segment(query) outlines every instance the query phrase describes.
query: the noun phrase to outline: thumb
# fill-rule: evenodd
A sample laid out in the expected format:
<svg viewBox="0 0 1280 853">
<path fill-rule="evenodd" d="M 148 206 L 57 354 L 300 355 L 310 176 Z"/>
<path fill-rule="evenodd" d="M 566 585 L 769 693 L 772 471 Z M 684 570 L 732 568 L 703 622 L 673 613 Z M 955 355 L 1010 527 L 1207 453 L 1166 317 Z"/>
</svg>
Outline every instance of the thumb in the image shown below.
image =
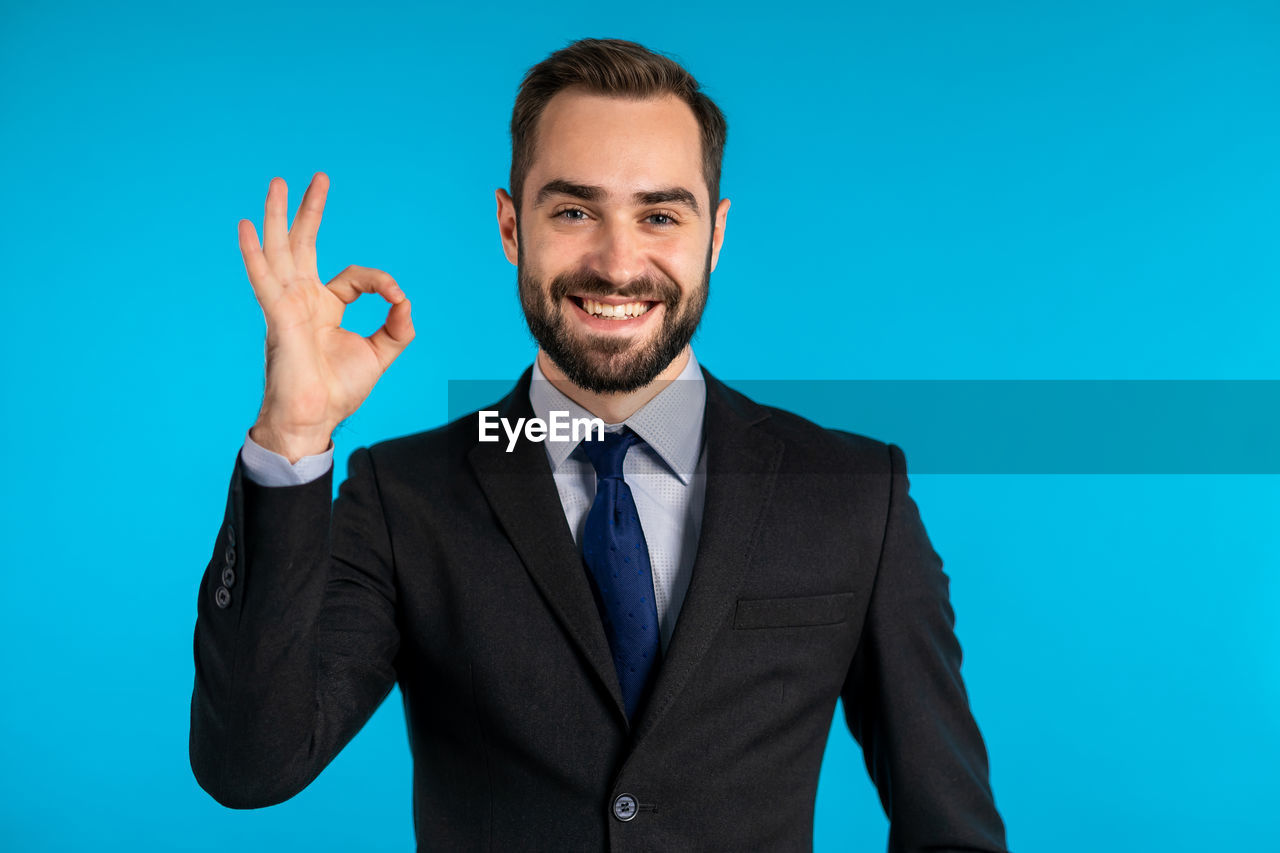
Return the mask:
<svg viewBox="0 0 1280 853">
<path fill-rule="evenodd" d="M 414 338 L 415 333 L 411 317 L 410 301 L 407 297 L 391 306 L 383 326 L 367 338 L 374 350 L 382 369 L 385 370 L 401 353 Z"/>
</svg>

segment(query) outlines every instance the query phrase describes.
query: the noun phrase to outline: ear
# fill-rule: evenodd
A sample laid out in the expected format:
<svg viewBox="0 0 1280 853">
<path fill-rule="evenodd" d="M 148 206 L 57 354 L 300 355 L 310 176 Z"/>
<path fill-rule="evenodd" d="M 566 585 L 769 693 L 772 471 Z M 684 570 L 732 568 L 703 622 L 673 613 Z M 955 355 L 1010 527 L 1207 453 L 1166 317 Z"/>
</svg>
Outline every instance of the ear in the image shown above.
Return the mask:
<svg viewBox="0 0 1280 853">
<path fill-rule="evenodd" d="M 721 200 L 717 206 L 713 224 L 711 269 L 714 270 L 717 263 L 724 236 L 727 214 L 730 207 L 730 200 L 726 198 Z"/>
<path fill-rule="evenodd" d="M 518 265 L 518 233 L 517 218 L 513 199 L 505 189 L 498 188 L 495 193 L 497 204 L 497 216 L 502 244 L 504 253 L 508 261 L 513 265 Z"/>
</svg>

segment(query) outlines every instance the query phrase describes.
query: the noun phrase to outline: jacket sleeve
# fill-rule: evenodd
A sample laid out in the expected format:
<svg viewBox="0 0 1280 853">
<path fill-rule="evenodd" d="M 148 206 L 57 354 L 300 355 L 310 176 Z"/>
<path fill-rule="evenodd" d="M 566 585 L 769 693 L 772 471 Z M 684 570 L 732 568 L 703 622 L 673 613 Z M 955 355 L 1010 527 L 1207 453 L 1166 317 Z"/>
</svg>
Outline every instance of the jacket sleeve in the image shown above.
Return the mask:
<svg viewBox="0 0 1280 853">
<path fill-rule="evenodd" d="M 192 769 L 199 784 L 220 803 L 231 808 L 257 808 L 285 801 L 309 785 L 360 729 L 386 697 L 396 681 L 395 660 L 399 648 L 393 559 L 371 454 L 361 447 L 349 457 L 348 477 L 332 502 L 332 467 L 316 480 L 294 486 L 266 487 L 249 479 L 239 456 L 233 471 L 223 521 L 199 588 L 194 639 L 195 679 L 192 697 L 189 746 Z"/>
<path fill-rule="evenodd" d="M 901 449 L 890 443 L 890 497 L 882 550 L 860 642 L 841 693 L 848 729 L 863 749 L 865 762 L 890 822 L 888 846 L 889 853 L 1006 851 L 1005 830 L 989 783 L 987 751 L 971 711 L 961 676 L 962 652 L 954 631 L 955 616 L 949 601 L 949 579 L 928 539 L 915 502 L 910 498 L 905 458 Z"/>
</svg>

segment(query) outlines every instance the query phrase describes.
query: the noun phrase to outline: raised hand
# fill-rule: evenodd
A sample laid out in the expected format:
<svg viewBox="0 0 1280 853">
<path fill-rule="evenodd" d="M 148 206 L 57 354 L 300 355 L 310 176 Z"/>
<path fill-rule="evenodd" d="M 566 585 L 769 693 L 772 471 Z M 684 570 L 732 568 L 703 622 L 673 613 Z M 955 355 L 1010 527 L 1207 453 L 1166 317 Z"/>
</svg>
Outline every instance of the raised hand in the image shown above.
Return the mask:
<svg viewBox="0 0 1280 853">
<path fill-rule="evenodd" d="M 266 379 L 263 403 L 251 435 L 257 443 L 294 461 L 327 450 L 332 430 L 362 404 L 382 374 L 414 337 L 409 300 L 388 272 L 352 265 L 324 285 L 317 272 L 315 244 L 329 185 L 327 174 L 315 173 L 291 226 L 287 227 L 287 187 L 284 179 L 272 178 L 266 199 L 262 246 L 251 220 L 243 219 L 238 223 L 239 244 L 248 276 L 266 320 Z M 364 337 L 339 327 L 345 308 L 363 293 L 378 293 L 391 304 L 385 323 L 374 334 Z"/>
</svg>

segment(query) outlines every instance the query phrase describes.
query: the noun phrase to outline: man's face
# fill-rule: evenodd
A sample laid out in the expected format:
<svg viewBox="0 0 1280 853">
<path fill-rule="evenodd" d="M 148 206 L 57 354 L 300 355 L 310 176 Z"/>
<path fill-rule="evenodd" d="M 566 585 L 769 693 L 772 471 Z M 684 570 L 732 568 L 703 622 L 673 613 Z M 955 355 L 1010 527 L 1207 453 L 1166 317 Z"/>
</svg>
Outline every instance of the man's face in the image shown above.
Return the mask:
<svg viewBox="0 0 1280 853">
<path fill-rule="evenodd" d="M 518 231 L 511 197 L 498 190 L 498 214 L 507 258 L 517 264 L 520 298 L 529 327 L 540 347 L 575 385 L 595 393 L 632 391 L 648 384 L 685 349 L 698 325 L 707 297 L 710 272 L 717 263 L 729 201 L 713 206 L 702 173 L 700 128 L 689 106 L 672 96 L 636 101 L 589 94 L 569 88 L 553 97 L 538 121 L 536 155 L 526 178 Z"/>
</svg>

